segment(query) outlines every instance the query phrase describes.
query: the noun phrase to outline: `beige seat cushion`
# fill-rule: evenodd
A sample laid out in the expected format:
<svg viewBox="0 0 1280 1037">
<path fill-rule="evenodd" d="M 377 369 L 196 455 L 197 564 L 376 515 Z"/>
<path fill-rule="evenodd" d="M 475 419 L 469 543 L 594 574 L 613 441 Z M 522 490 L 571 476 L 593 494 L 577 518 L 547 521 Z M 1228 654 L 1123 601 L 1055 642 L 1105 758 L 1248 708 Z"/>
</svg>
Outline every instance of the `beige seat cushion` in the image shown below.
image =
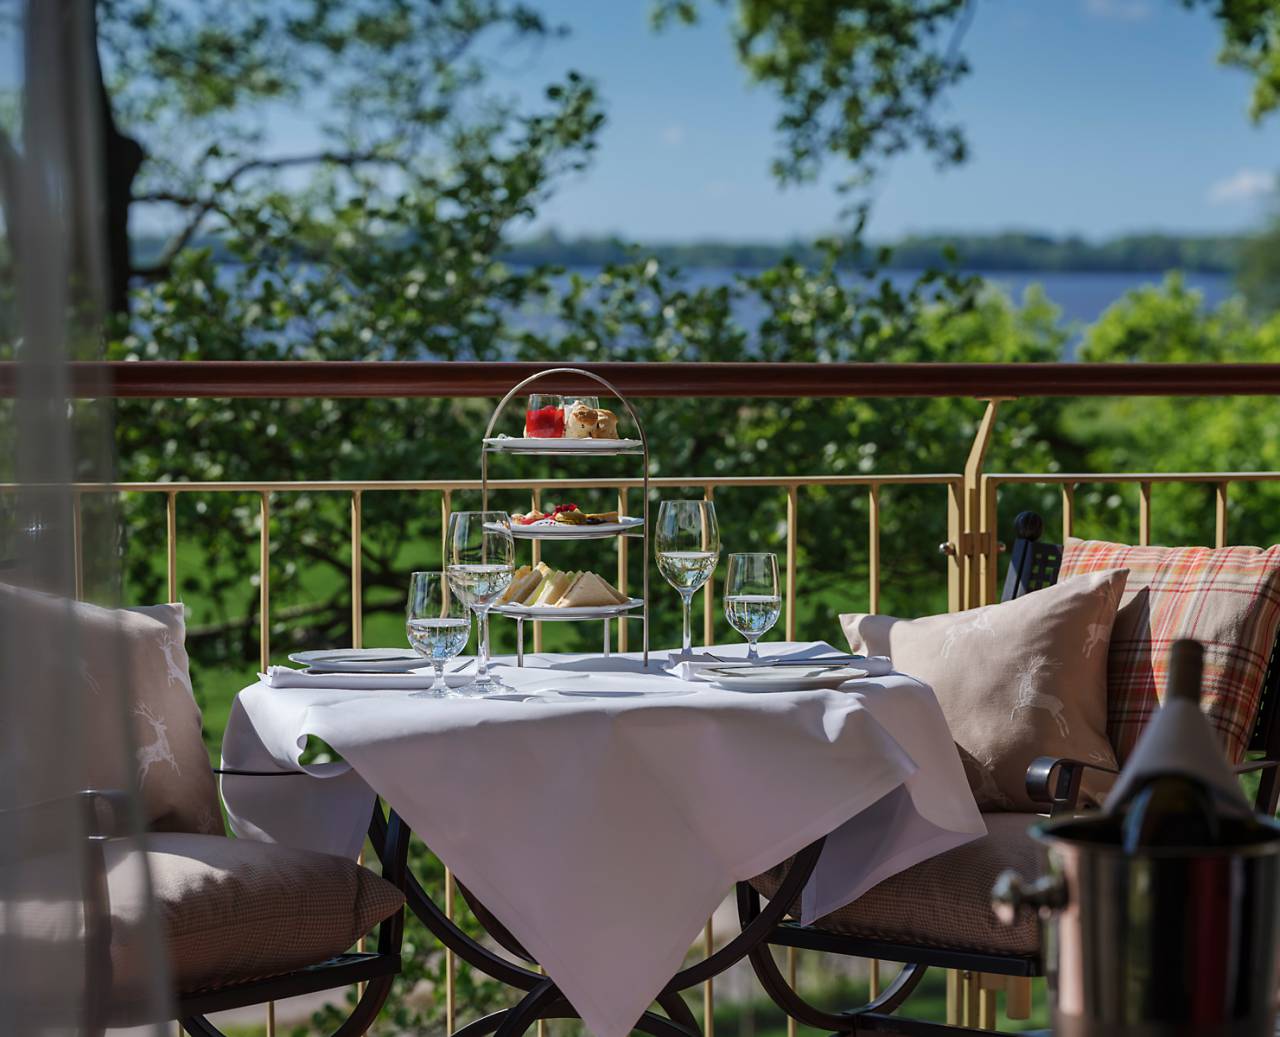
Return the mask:
<svg viewBox="0 0 1280 1037">
<path fill-rule="evenodd" d="M 1012 868 L 1029 880 L 1043 873 L 1044 859 L 1041 847 L 1026 833 L 1030 825 L 1044 818 L 1031 814 L 1004 813 L 984 815 L 989 835 L 918 864 L 880 883 L 857 900 L 815 922 L 817 928 L 864 938 L 950 949 L 1024 955 L 1036 954 L 1040 947 L 1038 925 L 1033 914 L 1023 918 L 1014 926 L 1003 926 L 990 911 L 990 893 L 996 878 L 1003 870 Z M 787 862 L 752 880 L 751 884 L 766 898 L 776 892 L 791 862 Z M 798 916 L 798 901 L 791 913 Z"/>
<path fill-rule="evenodd" d="M 895 668 L 932 686 L 954 738 L 980 810 L 1035 811 L 1024 785 L 1029 764 L 1039 755 L 1070 757 L 1114 768 L 1115 756 L 1106 734 L 1108 643 L 1127 574 L 1124 569 L 1111 569 L 1070 579 L 1011 601 L 962 612 L 907 621 L 884 615 L 843 614 L 840 620 L 853 651 L 891 657 Z M 1086 801 L 1099 799 L 1108 785 L 1091 770 L 1082 789 Z"/>
<path fill-rule="evenodd" d="M 151 830 L 222 834 L 223 824 L 215 780 L 202 738 L 200 710 L 194 700 L 185 645 L 184 609 L 180 603 L 133 609 L 109 609 L 0 583 L 0 633 L 20 630 L 22 658 L 15 658 L 13 680 L 33 694 L 47 681 L 66 682 L 67 701 L 76 702 L 84 740 L 67 781 L 72 788 L 129 789 L 137 783 L 145 823 Z"/>
<path fill-rule="evenodd" d="M 191 992 L 287 972 L 339 955 L 404 903 L 403 893 L 377 875 L 345 858 L 252 841 L 181 833 L 146 835 L 145 848 L 157 913 L 162 924 L 174 983 L 180 992 Z M 145 901 L 137 880 L 138 868 L 125 840 L 108 848 L 107 861 L 113 928 L 112 959 L 116 991 L 125 998 L 138 982 L 138 944 Z"/>
</svg>

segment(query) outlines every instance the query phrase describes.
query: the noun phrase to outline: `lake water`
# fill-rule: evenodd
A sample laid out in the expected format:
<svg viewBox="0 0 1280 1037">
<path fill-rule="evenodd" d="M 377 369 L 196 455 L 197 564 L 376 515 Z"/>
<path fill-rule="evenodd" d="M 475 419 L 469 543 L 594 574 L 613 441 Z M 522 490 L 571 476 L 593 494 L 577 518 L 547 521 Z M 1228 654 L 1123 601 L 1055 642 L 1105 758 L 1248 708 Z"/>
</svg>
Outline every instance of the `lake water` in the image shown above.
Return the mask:
<svg viewBox="0 0 1280 1037">
<path fill-rule="evenodd" d="M 1132 289 L 1160 284 L 1164 275 L 1150 272 L 1114 272 L 999 271 L 983 273 L 984 279 L 997 286 L 1018 303 L 1028 287 L 1039 283 L 1050 300 L 1061 309 L 1063 322 L 1085 324 L 1092 323 L 1111 305 Z M 1208 273 L 1184 273 L 1182 278 L 1187 286 L 1202 293 L 1205 307 L 1215 307 L 1234 293 L 1231 275 Z M 714 286 L 728 283 L 739 271 L 723 268 L 689 268 L 684 276 L 690 287 Z M 888 271 L 889 280 L 899 289 L 907 289 L 918 277 L 921 271 Z M 596 272 L 584 269 L 578 272 L 586 275 Z"/>
<path fill-rule="evenodd" d="M 1029 286 L 1038 284 L 1061 312 L 1061 323 L 1071 330 L 1063 359 L 1071 359 L 1080 340 L 1084 326 L 1093 322 L 1109 307 L 1133 289 L 1161 284 L 1162 274 L 1151 272 L 1107 272 L 1007 271 L 983 273 L 983 277 L 1018 303 Z M 1205 308 L 1213 308 L 1231 296 L 1234 290 L 1232 277 L 1228 274 L 1184 273 L 1182 278 L 1187 287 L 1201 293 Z M 751 271 L 709 267 L 689 267 L 683 271 L 683 280 L 688 288 L 715 287 L 729 283 L 740 274 L 749 275 Z M 765 311 L 756 299 L 748 296 L 734 302 L 733 313 L 737 321 L 749 330 L 757 326 Z M 544 315 L 526 314 L 513 315 L 516 323 L 544 334 L 556 335 L 556 320 Z M 919 276 L 921 271 L 893 270 L 886 275 L 896 288 L 906 290 Z M 587 278 L 594 277 L 600 269 L 582 267 L 571 271 Z"/>
</svg>

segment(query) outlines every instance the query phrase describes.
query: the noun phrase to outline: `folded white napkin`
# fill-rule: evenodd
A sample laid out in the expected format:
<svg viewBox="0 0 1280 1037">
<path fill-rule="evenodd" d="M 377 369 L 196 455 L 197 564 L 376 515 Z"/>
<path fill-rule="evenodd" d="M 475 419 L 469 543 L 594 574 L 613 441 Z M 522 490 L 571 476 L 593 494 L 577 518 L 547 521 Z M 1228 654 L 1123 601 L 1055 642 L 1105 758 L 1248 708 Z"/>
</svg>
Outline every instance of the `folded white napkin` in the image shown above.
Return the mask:
<svg viewBox="0 0 1280 1037">
<path fill-rule="evenodd" d="M 283 666 L 270 666 L 265 673 L 258 674 L 262 683 L 274 689 L 331 689 L 354 690 L 419 690 L 428 688 L 434 683 L 434 674 L 431 670 L 400 673 L 319 673 L 298 670 Z M 474 674 L 447 674 L 446 679 L 451 686 L 467 683 L 474 679 Z"/>
<path fill-rule="evenodd" d="M 893 671 L 892 663 L 887 656 L 861 657 L 838 651 L 824 645 L 817 645 L 800 650 L 760 656 L 755 665 L 766 665 L 838 662 L 867 671 L 869 676 L 882 676 Z M 677 652 L 671 652 L 666 667 L 667 672 L 686 680 L 699 681 L 708 679 L 705 671 L 711 668 L 726 666 L 750 666 L 745 656 L 735 656 L 718 652 L 695 652 L 692 661 L 681 661 Z"/>
</svg>

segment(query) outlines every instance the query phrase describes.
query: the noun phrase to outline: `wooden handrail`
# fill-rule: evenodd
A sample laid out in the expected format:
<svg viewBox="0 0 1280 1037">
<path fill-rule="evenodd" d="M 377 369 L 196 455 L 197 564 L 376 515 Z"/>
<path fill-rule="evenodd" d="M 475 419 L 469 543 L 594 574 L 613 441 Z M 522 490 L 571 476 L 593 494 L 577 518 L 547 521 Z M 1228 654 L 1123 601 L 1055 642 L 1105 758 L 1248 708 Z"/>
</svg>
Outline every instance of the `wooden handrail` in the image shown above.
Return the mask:
<svg viewBox="0 0 1280 1037">
<path fill-rule="evenodd" d="M 608 379 L 627 395 L 642 397 L 794 398 L 799 397 L 959 397 L 982 398 L 1119 396 L 1250 396 L 1280 394 L 1280 364 L 892 363 L 644 363 L 608 362 L 576 365 Z M 555 364 L 512 362 L 139 361 L 135 362 L 78 362 L 70 365 L 70 395 L 77 398 L 439 398 L 500 396 L 519 380 Z M 18 364 L 0 362 L 0 397 L 12 397 L 18 389 Z M 545 385 L 551 391 L 594 392 L 594 383 L 570 375 Z"/>
</svg>

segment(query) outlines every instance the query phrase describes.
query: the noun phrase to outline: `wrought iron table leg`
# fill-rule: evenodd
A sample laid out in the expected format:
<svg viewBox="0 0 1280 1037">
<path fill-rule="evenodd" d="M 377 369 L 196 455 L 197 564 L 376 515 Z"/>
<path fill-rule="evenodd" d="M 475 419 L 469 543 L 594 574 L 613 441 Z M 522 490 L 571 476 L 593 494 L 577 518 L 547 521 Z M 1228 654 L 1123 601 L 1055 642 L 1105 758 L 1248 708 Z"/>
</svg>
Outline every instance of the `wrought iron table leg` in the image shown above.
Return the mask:
<svg viewBox="0 0 1280 1037">
<path fill-rule="evenodd" d="M 414 875 L 406 874 L 405 889 L 409 908 L 445 947 L 488 976 L 525 993 L 515 1007 L 480 1018 L 456 1031 L 451 1037 L 521 1037 L 538 1019 L 578 1017 L 553 980 L 500 957 L 468 936 L 432 901 Z M 762 911 L 758 909 L 744 921 L 742 932 L 705 959 L 677 973 L 655 1000 L 666 1016 L 646 1011 L 634 1028 L 653 1037 L 700 1037 L 701 1031 L 696 1018 L 683 999 L 679 991 L 702 983 L 764 946 L 765 941 L 807 881 L 821 853 L 824 840 L 819 840 L 799 852 L 776 898 Z M 475 917 L 498 943 L 519 957 L 531 960 L 526 950 L 473 894 L 463 889 Z"/>
<path fill-rule="evenodd" d="M 818 1008 L 805 1001 L 788 981 L 774 959 L 768 941 L 756 942 L 747 955 L 759 981 L 767 994 L 787 1015 L 803 1025 L 818 1028 L 837 1034 L 855 1034 L 860 1029 L 883 1029 L 888 1017 L 904 1003 L 924 976 L 927 967 L 916 963 L 905 963 L 900 973 L 878 996 L 859 1008 L 849 1012 L 833 1013 Z M 766 915 L 768 908 L 761 912 L 759 894 L 747 883 L 738 883 L 738 902 L 740 922 L 744 930 Z M 769 908 L 780 902 L 787 909 L 794 901 L 794 895 L 783 896 L 784 891 L 782 887 L 769 903 Z"/>
<path fill-rule="evenodd" d="M 701 1034 L 701 1029 L 693 1012 L 680 994 L 674 991 L 665 991 L 656 1001 L 671 1021 L 695 1034 Z"/>
</svg>

